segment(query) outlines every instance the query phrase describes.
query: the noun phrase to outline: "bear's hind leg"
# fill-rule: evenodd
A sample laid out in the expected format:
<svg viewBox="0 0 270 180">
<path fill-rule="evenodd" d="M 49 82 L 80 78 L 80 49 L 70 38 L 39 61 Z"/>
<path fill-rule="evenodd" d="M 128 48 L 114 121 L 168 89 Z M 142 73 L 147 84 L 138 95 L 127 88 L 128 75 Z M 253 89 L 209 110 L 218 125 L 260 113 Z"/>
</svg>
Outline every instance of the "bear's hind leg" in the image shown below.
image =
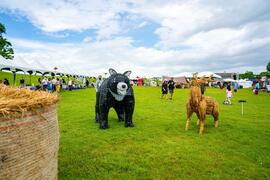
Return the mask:
<svg viewBox="0 0 270 180">
<path fill-rule="evenodd" d="M 125 110 L 125 127 L 134 127 L 132 120 L 132 118 L 134 110 L 134 97 L 132 96 L 133 97 L 129 97 L 126 99 Z"/>
<path fill-rule="evenodd" d="M 99 120 L 100 116 L 99 118 L 100 115 L 98 107 L 96 105 L 95 110 L 95 122 L 98 123 L 99 121 Z"/>
<path fill-rule="evenodd" d="M 100 129 L 105 129 L 109 128 L 108 122 L 108 118 L 109 108 L 100 108 L 100 114 L 99 119 L 100 125 Z"/>
</svg>

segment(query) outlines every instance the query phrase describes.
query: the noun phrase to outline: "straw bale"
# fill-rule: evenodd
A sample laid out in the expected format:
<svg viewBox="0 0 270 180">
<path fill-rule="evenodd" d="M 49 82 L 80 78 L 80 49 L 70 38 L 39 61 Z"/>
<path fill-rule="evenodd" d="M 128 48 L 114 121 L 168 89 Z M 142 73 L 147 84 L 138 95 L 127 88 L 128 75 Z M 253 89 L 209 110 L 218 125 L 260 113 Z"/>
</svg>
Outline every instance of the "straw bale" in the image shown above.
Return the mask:
<svg viewBox="0 0 270 180">
<path fill-rule="evenodd" d="M 57 179 L 58 150 L 59 148 L 59 135 L 57 115 L 57 107 L 56 103 L 58 100 L 57 96 L 44 92 L 24 90 L 25 89 L 12 88 L 4 86 L 0 86 L 0 179 Z"/>
<path fill-rule="evenodd" d="M 9 116 L 15 116 L 31 110 L 33 110 L 51 105 L 57 103 L 59 99 L 56 95 L 52 94 L 42 91 L 34 91 L 12 87 L 9 87 L 4 85 L 0 85 L 0 115 Z"/>
</svg>

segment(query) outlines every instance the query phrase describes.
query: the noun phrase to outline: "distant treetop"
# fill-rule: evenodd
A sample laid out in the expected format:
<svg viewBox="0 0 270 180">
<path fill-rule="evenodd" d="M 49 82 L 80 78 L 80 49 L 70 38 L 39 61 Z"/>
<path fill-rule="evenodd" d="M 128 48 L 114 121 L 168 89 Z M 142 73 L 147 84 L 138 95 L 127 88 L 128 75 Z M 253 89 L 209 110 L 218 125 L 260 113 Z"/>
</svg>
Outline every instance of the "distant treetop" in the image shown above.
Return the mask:
<svg viewBox="0 0 270 180">
<path fill-rule="evenodd" d="M 12 48 L 12 44 L 2 35 L 6 33 L 6 31 L 5 27 L 0 21 L 0 56 L 4 57 L 6 59 L 13 59 L 14 57 L 14 52 Z"/>
</svg>

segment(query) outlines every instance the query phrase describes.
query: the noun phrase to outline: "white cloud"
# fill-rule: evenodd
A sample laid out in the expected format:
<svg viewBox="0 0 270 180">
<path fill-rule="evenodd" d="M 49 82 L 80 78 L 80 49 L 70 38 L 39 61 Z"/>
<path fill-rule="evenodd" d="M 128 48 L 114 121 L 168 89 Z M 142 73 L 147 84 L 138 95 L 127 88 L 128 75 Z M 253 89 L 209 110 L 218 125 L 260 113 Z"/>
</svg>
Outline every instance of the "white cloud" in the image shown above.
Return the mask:
<svg viewBox="0 0 270 180">
<path fill-rule="evenodd" d="M 95 75 L 107 72 L 108 68 L 115 68 L 118 72 L 123 72 L 127 70 L 132 70 L 134 76 L 159 76 L 163 75 L 174 74 L 185 71 L 191 72 L 208 70 L 221 71 L 235 71 L 242 72 L 246 70 L 252 70 L 256 72 L 263 71 L 269 56 L 270 44 L 270 38 L 256 40 L 249 46 L 255 48 L 242 52 L 241 49 L 249 45 L 249 41 L 244 42 L 237 47 L 227 47 L 223 46 L 214 50 L 210 45 L 207 49 L 200 48 L 200 40 L 195 40 L 191 45 L 198 45 L 198 48 L 183 50 L 159 50 L 152 48 L 138 47 L 134 47 L 132 38 L 123 38 L 84 43 L 65 44 L 45 43 L 19 39 L 10 39 L 15 45 L 16 52 L 15 61 L 24 60 L 30 64 L 36 61 L 40 61 L 45 65 L 47 69 L 51 69 L 56 66 L 70 69 L 71 71 L 82 74 Z M 265 48 L 260 50 L 261 45 Z M 200 36 L 193 39 L 200 39 Z M 223 47 L 224 52 L 221 51 Z"/>
<path fill-rule="evenodd" d="M 28 18 L 31 23 L 35 26 L 46 32 L 57 32 L 65 30 L 81 31 L 89 29 L 96 29 L 99 36 L 106 38 L 110 35 L 119 32 L 118 21 L 119 18 L 118 13 L 124 8 L 124 4 L 116 1 L 112 2 L 104 0 L 98 1 L 66 1 L 62 0 L 54 1 L 50 0 L 40 1 L 30 0 L 26 1 L 12 0 L 4 0 L 0 2 L 0 7 L 2 7 L 10 10 L 17 15 L 18 13 Z M 106 30 L 108 29 L 112 31 Z"/>
<path fill-rule="evenodd" d="M 93 39 L 93 38 L 89 36 L 88 36 L 84 38 L 83 41 L 84 43 L 88 43 L 94 40 Z"/>
<path fill-rule="evenodd" d="M 61 35 L 61 31 L 68 30 L 81 32 L 89 29 L 96 30 L 96 37 L 85 37 L 81 43 L 60 44 L 32 41 L 15 38 L 11 39 L 16 51 L 16 56 L 31 61 L 38 59 L 49 66 L 55 66 L 55 64 L 62 64 L 73 68 L 75 63 L 77 71 L 86 72 L 104 72 L 110 67 L 116 67 L 117 71 L 133 70 L 136 75 L 158 75 L 178 73 L 182 71 L 201 71 L 205 70 L 220 71 L 239 71 L 252 70 L 256 72 L 263 71 L 266 64 L 270 57 L 270 3 L 266 0 L 229 1 L 213 0 L 196 0 L 184 1 L 169 0 L 139 1 L 129 0 L 124 2 L 119 0 L 111 1 L 86 1 L 82 0 L 72 1 L 55 1 L 51 0 L 41 1 L 29 0 L 24 2 L 17 0 L 1 0 L 0 7 L 26 17 L 31 23 L 45 32 L 54 35 Z M 143 35 L 140 40 L 133 37 L 123 37 L 130 29 L 143 28 L 154 22 L 158 27 L 152 32 L 161 39 L 151 48 L 134 46 L 134 42 L 148 38 Z"/>
<path fill-rule="evenodd" d="M 145 21 L 143 21 L 143 22 L 136 26 L 136 28 L 141 28 L 147 25 L 148 23 Z"/>
</svg>

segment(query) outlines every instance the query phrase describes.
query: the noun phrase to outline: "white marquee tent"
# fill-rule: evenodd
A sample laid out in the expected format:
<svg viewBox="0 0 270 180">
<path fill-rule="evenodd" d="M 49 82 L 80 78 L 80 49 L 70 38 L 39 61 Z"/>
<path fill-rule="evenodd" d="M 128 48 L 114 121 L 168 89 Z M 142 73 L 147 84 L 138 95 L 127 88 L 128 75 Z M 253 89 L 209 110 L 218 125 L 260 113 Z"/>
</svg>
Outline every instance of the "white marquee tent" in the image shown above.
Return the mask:
<svg viewBox="0 0 270 180">
<path fill-rule="evenodd" d="M 181 77 L 192 78 L 193 76 L 193 74 L 189 72 L 181 72 L 183 73 L 179 73 L 172 76 L 173 77 Z"/>
<path fill-rule="evenodd" d="M 211 76 L 215 78 L 220 78 L 221 80 L 222 77 L 210 71 L 206 71 L 198 73 L 198 77 L 204 77 L 202 76 L 209 77 Z"/>
<path fill-rule="evenodd" d="M 67 66 L 59 65 L 51 65 L 50 67 L 46 65 L 38 60 L 32 61 L 34 62 L 29 63 L 23 59 L 19 58 L 19 57 L 14 60 L 7 60 L 0 56 L 0 70 L 10 68 L 10 70 L 14 70 L 15 72 L 15 69 L 21 70 L 27 73 L 27 71 L 33 71 L 33 74 L 37 73 L 41 73 L 42 74 L 47 72 L 48 73 L 52 73 L 69 75 L 86 76 L 91 76 L 91 74 L 89 73 L 81 72 L 77 70 L 73 66 L 72 68 Z M 57 70 L 54 70 L 54 67 L 57 67 Z"/>
<path fill-rule="evenodd" d="M 198 77 L 204 77 L 202 76 L 208 77 L 212 76 L 212 77 L 221 79 L 222 77 L 210 71 L 206 71 L 198 73 Z M 194 73 L 188 72 L 181 72 L 183 73 L 179 73 L 172 76 L 173 77 L 181 77 L 192 78 Z"/>
</svg>

